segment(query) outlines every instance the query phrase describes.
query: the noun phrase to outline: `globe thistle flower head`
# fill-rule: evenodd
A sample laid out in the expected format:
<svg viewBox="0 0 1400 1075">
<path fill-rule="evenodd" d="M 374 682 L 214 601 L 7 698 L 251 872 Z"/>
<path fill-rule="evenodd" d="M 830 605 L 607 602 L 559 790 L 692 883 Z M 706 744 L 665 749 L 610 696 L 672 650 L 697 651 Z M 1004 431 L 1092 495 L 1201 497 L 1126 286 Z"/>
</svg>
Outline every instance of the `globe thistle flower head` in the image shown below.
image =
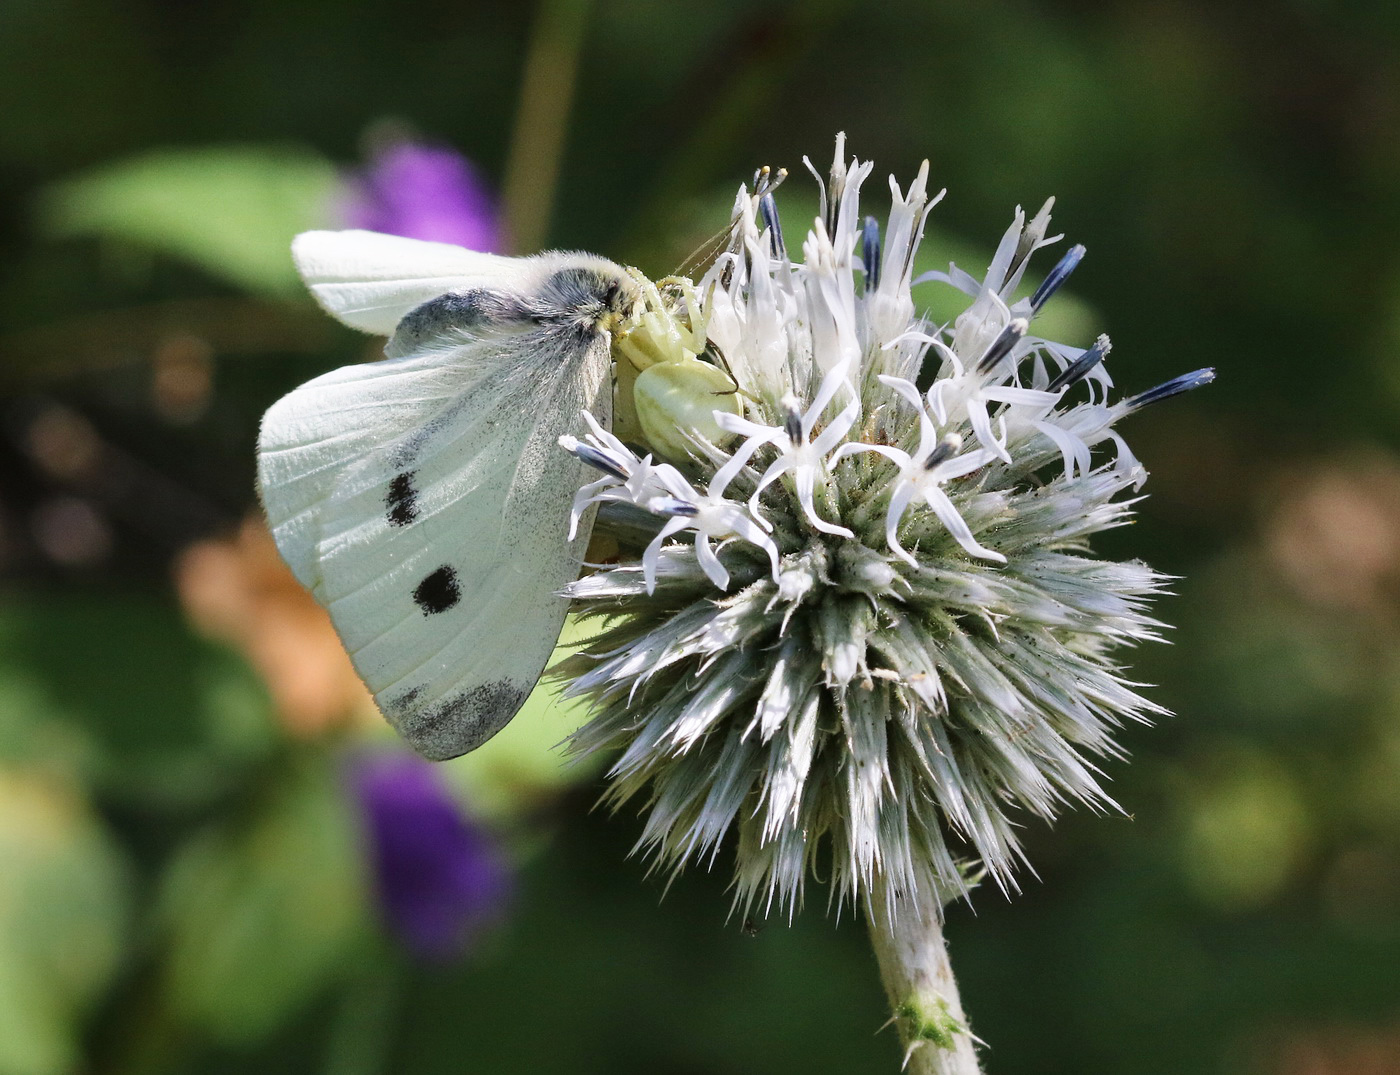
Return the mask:
<svg viewBox="0 0 1400 1075">
<path fill-rule="evenodd" d="M 1085 254 L 1073 246 L 1027 298 L 1017 298 L 1035 252 L 1049 243 L 1050 203 L 1029 220 L 1019 210 L 980 280 L 957 267 L 915 278 L 912 269 L 930 209 L 927 162 L 905 190 L 891 178 L 892 207 L 884 228 L 859 209 L 872 164 L 847 158 L 840 138 L 819 211 L 793 261 L 773 192 L 782 175 L 764 171 L 737 198 L 728 246 L 672 310 L 705 344 L 683 360 L 722 370 L 729 390 L 705 432 L 683 427 L 684 452 L 610 435 L 587 415 L 588 431 L 560 442 L 600 473 L 575 499 L 575 519 L 596 510 L 598 532 L 616 538 L 621 555 L 575 581 L 566 592 L 598 628 L 592 645 L 557 666 L 571 693 L 592 699 L 594 717 L 571 738 L 573 750 L 614 752 L 609 799 L 616 805 L 641 796 L 648 812 L 638 846 L 669 870 L 735 848 L 737 904 L 795 907 L 811 869 L 830 874 L 837 899 L 898 898 L 931 880 L 946 897 L 967 892 L 970 870 L 983 870 L 1008 889 L 1020 856 L 1016 814 L 1051 818 L 1069 801 L 1111 808 L 1094 760 L 1115 755 L 1114 728 L 1162 712 L 1122 676 L 1115 650 L 1157 635 L 1145 606 L 1165 580 L 1143 563 L 1096 560 L 1087 546 L 1093 533 L 1126 523 L 1145 473 L 1114 426 L 1140 407 L 1213 379 L 1208 369 L 1110 404 L 1106 337 L 1083 349 L 1037 337 L 1033 320 Z M 919 315 L 913 289 L 928 283 L 965 291 L 969 306 L 946 326 Z"/>
</svg>

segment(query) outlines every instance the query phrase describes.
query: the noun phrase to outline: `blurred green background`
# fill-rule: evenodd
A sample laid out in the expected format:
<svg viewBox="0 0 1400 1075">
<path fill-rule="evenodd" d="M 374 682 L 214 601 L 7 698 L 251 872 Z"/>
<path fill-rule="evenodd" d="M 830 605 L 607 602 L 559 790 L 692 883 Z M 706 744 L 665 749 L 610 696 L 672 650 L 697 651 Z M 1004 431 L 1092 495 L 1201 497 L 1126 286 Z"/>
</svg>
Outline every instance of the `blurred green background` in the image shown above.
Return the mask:
<svg viewBox="0 0 1400 1075">
<path fill-rule="evenodd" d="M 940 2 L 547 0 L 542 8 L 495 2 L 0 0 L 0 938 L 0 1075 L 286 1072 L 854 1073 L 896 1071 L 898 1050 L 859 921 L 828 913 L 819 888 L 795 922 L 730 919 L 726 862 L 666 885 L 627 853 L 639 822 L 591 811 L 599 779 L 547 752 L 578 716 L 540 699 L 502 741 L 440 771 L 445 792 L 512 864 L 513 890 L 451 959 L 416 957 L 382 905 L 357 758 L 391 750 L 315 612 L 283 575 L 254 523 L 253 448 L 260 411 L 300 380 L 368 353 L 299 295 L 284 244 L 297 229 L 336 225 L 336 191 L 390 124 L 468 155 L 497 190 L 517 244 L 584 248 L 664 275 L 725 219 L 736 187 L 761 163 L 794 169 L 779 203 L 804 213 L 814 197 L 800 158 L 825 166 L 838 129 L 855 153 L 906 179 L 926 155 L 949 198 L 934 212 L 924 258 L 980 270 L 1015 207 L 1058 195 L 1057 227 L 1090 251 L 1062 305 L 1066 343 L 1112 333 L 1114 379 L 1129 392 L 1205 364 L 1219 367 L 1218 384 L 1135 417 L 1125 432 L 1151 472 L 1140 523 L 1099 545 L 1182 577 L 1159 607 L 1174 643 L 1130 655 L 1135 673 L 1177 717 L 1122 732 L 1132 762 L 1106 766 L 1128 817 L 1079 814 L 1024 830 L 1031 863 L 1014 901 L 987 889 L 949 914 L 953 958 L 990 1075 L 1367 1075 L 1400 1071 L 1400 157 L 1400 7 L 1377 0 Z"/>
</svg>

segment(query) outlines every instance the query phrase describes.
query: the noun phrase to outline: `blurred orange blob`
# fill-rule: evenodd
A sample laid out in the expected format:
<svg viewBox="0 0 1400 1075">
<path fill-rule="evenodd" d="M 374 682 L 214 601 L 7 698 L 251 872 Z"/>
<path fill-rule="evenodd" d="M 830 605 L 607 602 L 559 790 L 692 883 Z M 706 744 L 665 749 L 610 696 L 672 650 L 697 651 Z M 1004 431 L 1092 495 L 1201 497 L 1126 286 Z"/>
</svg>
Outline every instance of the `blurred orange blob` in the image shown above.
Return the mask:
<svg viewBox="0 0 1400 1075">
<path fill-rule="evenodd" d="M 1400 459 L 1378 452 L 1357 458 L 1336 460 L 1290 478 L 1265 527 L 1265 545 L 1274 566 L 1303 598 L 1316 605 L 1351 612 L 1365 612 L 1389 618 L 1400 608 Z"/>
<path fill-rule="evenodd" d="M 186 613 L 199 631 L 240 650 L 266 682 L 286 730 L 298 738 L 313 738 L 344 726 L 372 722 L 377 711 L 368 692 L 354 670 L 327 615 L 285 566 L 261 518 L 249 517 L 232 538 L 203 541 L 188 548 L 175 561 L 175 582 Z"/>
<path fill-rule="evenodd" d="M 1294 1041 L 1283 1048 L 1276 1064 L 1267 1069 L 1278 1075 L 1392 1075 L 1400 1070 L 1400 1030 L 1359 1030 L 1353 1031 L 1333 1031 L 1311 1039 Z"/>
<path fill-rule="evenodd" d="M 151 356 L 151 395 L 154 408 L 165 419 L 177 424 L 193 422 L 205 412 L 212 396 L 214 369 L 214 349 L 207 340 L 193 334 L 178 333 L 165 338 Z"/>
</svg>

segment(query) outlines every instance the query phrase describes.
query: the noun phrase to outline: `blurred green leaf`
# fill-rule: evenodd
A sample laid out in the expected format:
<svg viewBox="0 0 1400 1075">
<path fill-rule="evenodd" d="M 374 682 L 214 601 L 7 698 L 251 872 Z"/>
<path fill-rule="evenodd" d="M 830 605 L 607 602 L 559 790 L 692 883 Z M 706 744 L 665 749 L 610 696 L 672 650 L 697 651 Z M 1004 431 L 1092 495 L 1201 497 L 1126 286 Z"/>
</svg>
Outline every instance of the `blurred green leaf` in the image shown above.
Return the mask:
<svg viewBox="0 0 1400 1075">
<path fill-rule="evenodd" d="M 1196 766 L 1192 788 L 1182 805 L 1186 815 L 1182 849 L 1187 873 L 1201 897 L 1226 910 L 1254 907 L 1277 895 L 1299 865 L 1314 840 L 1310 815 L 1303 793 L 1285 764 L 1245 742 L 1216 742 L 1204 756 L 1206 764 Z"/>
<path fill-rule="evenodd" d="M 0 768 L 0 971 L 0 1075 L 49 1075 L 74 1069 L 78 1020 L 108 981 L 118 961 L 127 909 L 127 874 L 119 854 L 76 790 L 64 781 L 42 772 Z"/>
<path fill-rule="evenodd" d="M 0 1071 L 7 1075 L 49 1075 L 70 1070 L 74 1067 L 76 1056 L 75 1029 L 67 1016 L 33 976 L 7 959 L 0 957 Z"/>
<path fill-rule="evenodd" d="M 223 1043 L 244 1043 L 262 1038 L 294 1015 L 333 980 L 366 930 L 366 890 L 356 826 L 331 759 L 308 759 L 286 773 L 269 791 L 263 807 L 244 825 L 221 828 L 195 841 L 173 864 L 165 882 L 160 908 L 170 944 L 165 980 L 166 1001 L 175 1016 Z"/>
<path fill-rule="evenodd" d="M 185 807 L 217 797 L 238 780 L 250 761 L 265 754 L 275 738 L 265 693 L 257 679 L 233 653 L 195 637 L 171 602 L 124 592 L 87 594 L 11 595 L 0 608 L 0 757 L 56 759 L 76 766 L 105 793 L 148 804 Z"/>
<path fill-rule="evenodd" d="M 289 254 L 289 243 L 297 232 L 331 224 L 338 174 L 326 159 L 304 150 L 251 147 L 216 147 L 160 151 L 116 162 L 50 187 L 39 199 L 40 228 L 54 238 L 93 236 L 123 240 L 145 249 L 191 261 L 213 275 L 251 291 L 283 295 L 301 290 Z"/>
</svg>

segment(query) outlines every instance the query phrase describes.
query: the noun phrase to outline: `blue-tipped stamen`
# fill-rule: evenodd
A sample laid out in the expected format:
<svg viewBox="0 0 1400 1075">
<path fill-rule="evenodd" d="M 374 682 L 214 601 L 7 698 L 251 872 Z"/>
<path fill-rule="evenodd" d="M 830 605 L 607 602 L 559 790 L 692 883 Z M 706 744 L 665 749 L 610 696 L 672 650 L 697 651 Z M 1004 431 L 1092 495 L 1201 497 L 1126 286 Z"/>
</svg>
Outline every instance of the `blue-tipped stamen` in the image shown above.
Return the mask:
<svg viewBox="0 0 1400 1075">
<path fill-rule="evenodd" d="M 766 193 L 759 200 L 759 208 L 760 214 L 769 233 L 770 247 L 773 255 L 781 259 L 786 259 L 787 253 L 775 200 L 771 193 Z"/>
<path fill-rule="evenodd" d="M 784 408 L 784 430 L 791 444 L 796 445 L 802 442 L 802 426 L 801 415 L 795 407 L 785 403 Z"/>
<path fill-rule="evenodd" d="M 1110 348 L 1110 343 L 1107 335 L 1101 335 L 1090 348 L 1085 351 L 1050 382 L 1046 390 L 1052 392 L 1071 387 L 1076 384 L 1104 360 Z"/>
<path fill-rule="evenodd" d="M 961 447 L 962 442 L 961 437 L 955 434 L 949 434 L 942 439 L 925 460 L 923 464 L 925 470 L 930 471 L 953 456 L 956 451 Z"/>
<path fill-rule="evenodd" d="M 1214 381 L 1216 375 L 1214 369 L 1209 367 L 1181 375 L 1153 388 L 1138 394 L 1123 401 L 1120 406 L 1124 412 L 1131 412 L 1189 391 Z"/>
<path fill-rule="evenodd" d="M 779 258 L 786 259 L 787 253 L 775 200 L 772 194 L 786 178 L 788 173 L 786 169 L 773 170 L 765 166 L 755 172 L 753 182 L 754 195 L 758 198 L 759 213 L 770 236 L 770 244 L 773 254 Z"/>
<path fill-rule="evenodd" d="M 1020 317 L 1011 321 L 994 340 L 976 367 L 978 373 L 988 373 L 1008 355 L 1025 334 L 1028 329 L 1028 322 Z"/>
<path fill-rule="evenodd" d="M 1038 313 L 1051 296 L 1060 288 L 1077 267 L 1087 251 L 1083 244 L 1076 244 L 1068 250 L 1035 291 L 1030 300 L 1033 311 Z"/>
<path fill-rule="evenodd" d="M 679 499 L 666 497 L 657 497 L 649 501 L 646 506 L 648 510 L 655 514 L 685 517 L 696 517 L 699 513 L 699 508 L 695 505 Z"/>
<path fill-rule="evenodd" d="M 878 221 L 872 216 L 866 216 L 862 236 L 862 261 L 864 268 L 864 292 L 869 295 L 878 288 L 880 280 L 881 264 L 881 245 Z"/>
<path fill-rule="evenodd" d="M 565 445 L 566 449 L 587 464 L 621 481 L 627 481 L 630 476 L 630 468 L 626 460 L 607 450 L 596 448 L 580 442 L 575 442 L 571 445 Z"/>
</svg>

